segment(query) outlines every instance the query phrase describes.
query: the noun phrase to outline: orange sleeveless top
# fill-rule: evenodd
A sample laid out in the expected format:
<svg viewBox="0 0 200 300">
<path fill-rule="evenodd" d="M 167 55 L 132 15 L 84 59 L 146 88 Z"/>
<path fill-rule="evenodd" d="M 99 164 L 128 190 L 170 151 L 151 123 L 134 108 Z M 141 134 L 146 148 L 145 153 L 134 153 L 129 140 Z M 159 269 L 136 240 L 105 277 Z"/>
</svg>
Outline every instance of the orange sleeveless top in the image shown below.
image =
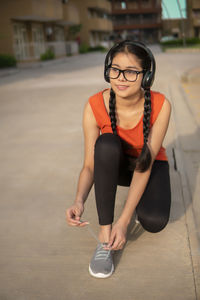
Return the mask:
<svg viewBox="0 0 200 300">
<path fill-rule="evenodd" d="M 143 114 L 140 120 L 134 128 L 128 129 L 124 129 L 119 126 L 116 126 L 117 132 L 118 135 L 131 146 L 125 150 L 126 154 L 136 157 L 140 155 L 143 145 Z M 94 116 L 102 134 L 105 133 L 112 133 L 111 122 L 104 102 L 103 93 L 106 89 L 102 90 L 89 98 L 89 102 L 93 112 Z M 157 118 L 165 99 L 164 95 L 160 93 L 155 91 L 151 91 L 151 108 L 150 129 Z M 165 148 L 162 145 L 155 159 L 160 160 L 168 161 Z"/>
</svg>

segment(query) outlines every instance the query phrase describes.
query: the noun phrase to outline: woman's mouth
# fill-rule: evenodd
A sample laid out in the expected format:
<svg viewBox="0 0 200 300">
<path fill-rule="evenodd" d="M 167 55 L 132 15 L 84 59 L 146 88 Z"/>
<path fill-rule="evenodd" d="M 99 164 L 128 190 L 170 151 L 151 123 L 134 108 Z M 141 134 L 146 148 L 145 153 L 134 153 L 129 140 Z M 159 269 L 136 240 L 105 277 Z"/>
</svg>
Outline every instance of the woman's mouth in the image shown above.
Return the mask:
<svg viewBox="0 0 200 300">
<path fill-rule="evenodd" d="M 116 85 L 117 89 L 122 91 L 127 89 L 128 87 L 129 86 L 121 85 Z"/>
</svg>

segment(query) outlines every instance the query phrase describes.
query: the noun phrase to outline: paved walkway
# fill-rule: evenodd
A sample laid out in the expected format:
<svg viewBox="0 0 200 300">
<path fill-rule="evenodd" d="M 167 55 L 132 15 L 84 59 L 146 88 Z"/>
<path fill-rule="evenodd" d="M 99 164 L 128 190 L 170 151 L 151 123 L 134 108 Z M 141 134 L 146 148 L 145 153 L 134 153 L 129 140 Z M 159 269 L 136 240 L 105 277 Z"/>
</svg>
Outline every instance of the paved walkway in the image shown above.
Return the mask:
<svg viewBox="0 0 200 300">
<path fill-rule="evenodd" d="M 194 117 L 196 123 L 197 121 L 198 126 L 200 126 L 200 102 L 199 98 L 200 92 L 200 67 L 196 67 L 190 70 L 189 70 L 183 74 L 181 84 L 182 82 L 182 86 L 189 100 L 189 105 L 191 112 L 191 113 Z"/>
<path fill-rule="evenodd" d="M 199 207 L 198 195 L 199 157 L 199 142 L 197 124 L 190 111 L 189 95 L 185 94 L 180 81 L 181 75 L 191 67 L 195 67 L 199 57 L 198 54 L 181 54 L 161 53 L 156 50 L 157 74 L 154 89 L 162 91 L 172 102 L 173 112 L 165 144 L 169 158 L 172 193 L 172 206 L 169 224 L 161 233 L 153 234 L 145 231 L 133 222 L 129 230 L 127 245 L 124 250 L 116 253 L 115 258 L 116 271 L 108 280 L 93 279 L 88 273 L 88 264 L 97 242 L 87 229 L 75 229 L 67 226 L 65 222 L 65 209 L 73 202 L 79 172 L 82 165 L 83 153 L 83 140 L 81 126 L 83 107 L 89 96 L 107 86 L 102 79 L 104 54 L 96 53 L 69 58 L 65 63 L 24 70 L 7 77 L 1 77 L 0 88 L 1 99 L 0 104 L 0 161 L 1 165 L 0 186 L 1 195 L 0 208 L 0 299 L 11 300 L 78 300 L 100 300 L 104 299 L 149 300 L 200 300 L 198 225 Z M 92 229 L 97 233 L 98 228 L 93 189 L 86 203 L 84 219 L 89 221 Z M 116 218 L 120 213 L 127 195 L 127 188 L 120 187 L 117 194 L 116 205 Z"/>
</svg>

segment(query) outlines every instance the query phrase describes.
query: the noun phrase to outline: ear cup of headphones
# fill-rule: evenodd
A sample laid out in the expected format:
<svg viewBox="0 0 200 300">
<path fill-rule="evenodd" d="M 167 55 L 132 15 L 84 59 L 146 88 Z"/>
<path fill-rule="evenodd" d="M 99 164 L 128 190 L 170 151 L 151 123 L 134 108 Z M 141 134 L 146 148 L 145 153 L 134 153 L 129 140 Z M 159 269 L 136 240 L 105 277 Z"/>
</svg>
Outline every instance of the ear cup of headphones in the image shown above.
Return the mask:
<svg viewBox="0 0 200 300">
<path fill-rule="evenodd" d="M 142 83 L 142 88 L 150 88 L 153 82 L 154 77 L 152 72 L 148 70 L 148 71 L 145 72 L 143 76 Z"/>
</svg>

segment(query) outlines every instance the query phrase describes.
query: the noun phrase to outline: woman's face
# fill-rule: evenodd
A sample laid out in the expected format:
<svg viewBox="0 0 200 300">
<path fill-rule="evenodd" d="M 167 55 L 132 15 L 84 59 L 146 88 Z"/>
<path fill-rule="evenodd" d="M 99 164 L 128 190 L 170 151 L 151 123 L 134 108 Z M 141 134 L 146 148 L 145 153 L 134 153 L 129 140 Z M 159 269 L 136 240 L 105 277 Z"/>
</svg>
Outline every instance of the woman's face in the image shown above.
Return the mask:
<svg viewBox="0 0 200 300">
<path fill-rule="evenodd" d="M 133 82 L 132 82 L 125 79 L 123 74 L 121 73 L 119 77 L 115 79 L 110 79 L 110 83 L 112 88 L 116 95 L 117 95 L 122 98 L 128 98 L 137 94 L 141 91 L 141 84 L 143 76 L 143 73 L 139 74 L 138 73 L 137 80 Z M 113 58 L 111 67 L 123 70 L 142 71 L 141 63 L 135 55 L 130 53 L 119 53 Z"/>
</svg>

